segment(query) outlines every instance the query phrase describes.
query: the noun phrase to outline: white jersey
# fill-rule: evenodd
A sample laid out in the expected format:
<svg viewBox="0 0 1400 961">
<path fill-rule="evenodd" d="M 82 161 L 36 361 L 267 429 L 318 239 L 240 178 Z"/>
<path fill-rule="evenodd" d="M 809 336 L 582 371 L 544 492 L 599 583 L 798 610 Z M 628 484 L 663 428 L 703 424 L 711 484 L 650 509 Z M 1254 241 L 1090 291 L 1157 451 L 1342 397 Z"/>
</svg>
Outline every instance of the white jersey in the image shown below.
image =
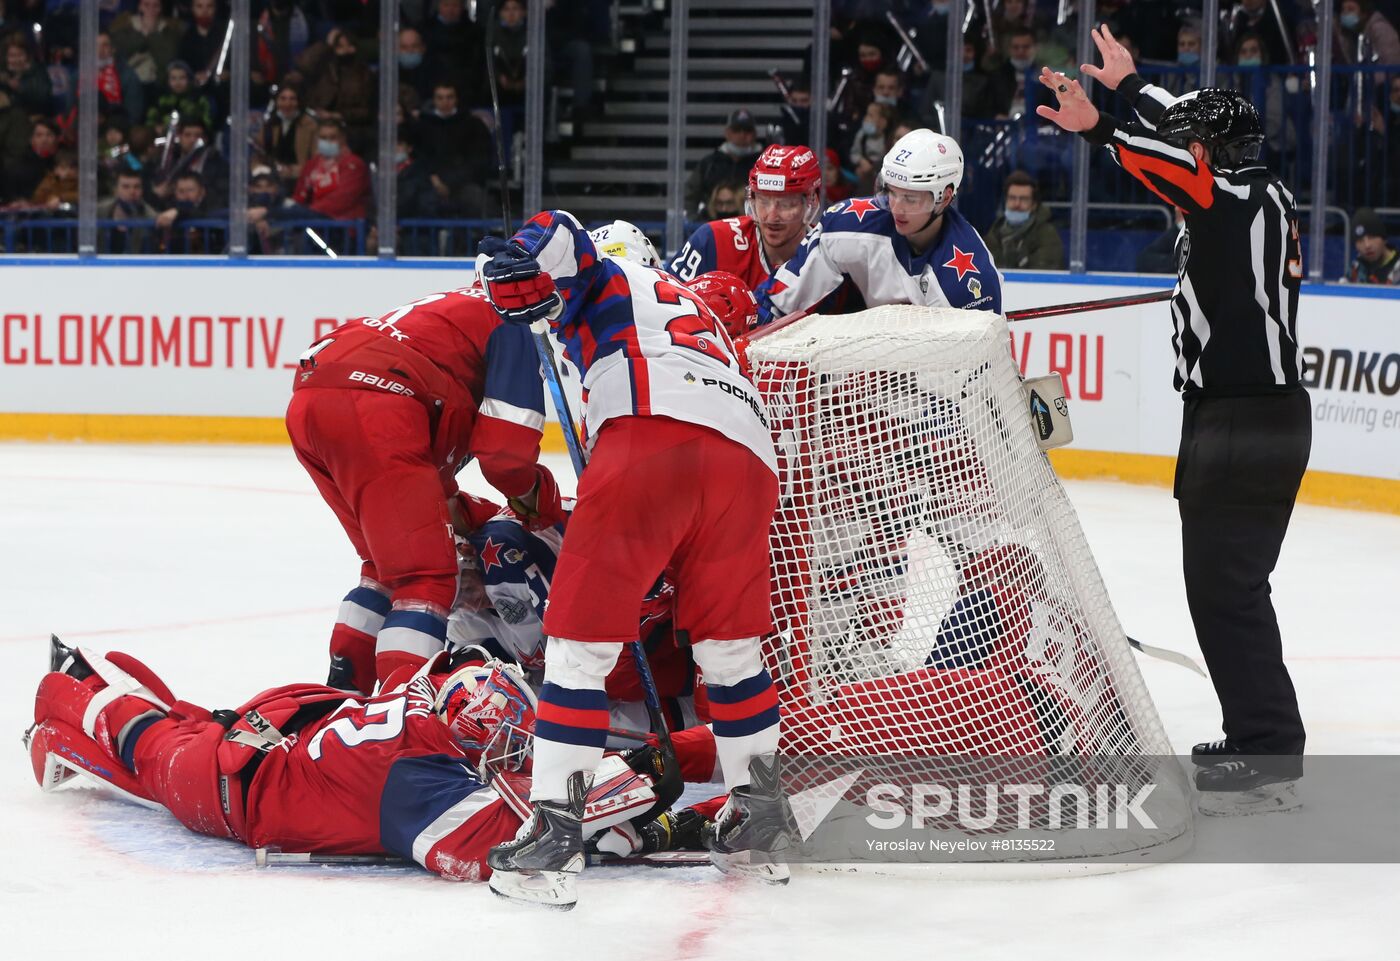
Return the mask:
<svg viewBox="0 0 1400 961">
<path fill-rule="evenodd" d="M 585 425 L 590 442 L 609 419 L 626 416 L 662 416 L 707 427 L 751 449 L 776 475 L 777 465 L 767 417 L 756 390 L 742 370 L 724 328 L 701 300 L 665 271 L 599 255 L 588 234 L 570 213 L 555 211 L 538 214 L 515 236 L 554 280 L 565 301 L 565 311 L 551 326 L 569 361 L 581 372 Z"/>
<path fill-rule="evenodd" d="M 1001 277 L 980 235 L 955 209 L 945 210 L 943 226 L 932 248 L 916 255 L 905 238 L 896 231 L 891 214 L 870 198 L 858 198 L 831 206 L 804 238 L 796 254 L 755 290 L 763 323 L 794 312 L 811 312 L 849 278 L 861 295 L 865 307 L 899 304 L 1001 311 Z"/>
</svg>

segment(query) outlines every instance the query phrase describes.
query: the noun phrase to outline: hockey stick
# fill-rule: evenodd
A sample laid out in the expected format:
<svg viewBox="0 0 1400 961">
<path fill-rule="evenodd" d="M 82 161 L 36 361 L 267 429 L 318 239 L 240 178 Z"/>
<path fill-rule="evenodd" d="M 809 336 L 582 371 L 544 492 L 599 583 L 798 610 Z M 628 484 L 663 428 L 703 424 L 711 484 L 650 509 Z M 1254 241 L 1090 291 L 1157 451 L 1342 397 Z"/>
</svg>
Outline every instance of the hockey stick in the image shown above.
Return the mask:
<svg viewBox="0 0 1400 961">
<path fill-rule="evenodd" d="M 416 863 L 389 854 L 322 854 L 311 852 L 283 852 L 264 847 L 255 849 L 255 865 L 260 868 L 274 867 L 321 866 L 356 866 L 403 867 Z M 662 868 L 706 866 L 711 864 L 708 852 L 696 851 L 662 851 L 649 854 L 624 856 L 590 853 L 585 858 L 588 867 L 607 867 L 640 866 Z"/>
<path fill-rule="evenodd" d="M 1174 294 L 1174 290 L 1161 290 L 1148 293 L 1009 311 L 1004 315 L 1008 322 L 1012 322 L 1058 316 L 1074 313 L 1120 308 L 1169 301 Z M 796 311 L 736 339 L 746 345 L 763 339 L 809 316 L 810 311 Z"/>
<path fill-rule="evenodd" d="M 1144 655 L 1159 659 L 1188 669 L 1204 678 L 1208 676 L 1198 663 L 1192 658 L 1186 654 L 1169 649 L 1146 644 L 1128 635 L 1127 639 L 1130 646 Z"/>
<path fill-rule="evenodd" d="M 1174 290 L 1161 290 L 1143 294 L 1136 294 L 1117 297 L 1009 311 L 1004 315 L 1009 322 L 1059 316 L 1067 314 L 1111 309 L 1169 301 L 1174 294 Z"/>
</svg>

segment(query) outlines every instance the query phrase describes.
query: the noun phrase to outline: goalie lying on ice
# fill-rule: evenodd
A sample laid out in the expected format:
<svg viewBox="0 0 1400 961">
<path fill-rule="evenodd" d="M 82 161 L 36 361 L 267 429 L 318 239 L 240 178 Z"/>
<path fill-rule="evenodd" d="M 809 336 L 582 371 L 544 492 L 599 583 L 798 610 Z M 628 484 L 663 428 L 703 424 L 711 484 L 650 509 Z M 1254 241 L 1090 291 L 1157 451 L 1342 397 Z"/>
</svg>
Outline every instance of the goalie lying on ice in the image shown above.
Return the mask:
<svg viewBox="0 0 1400 961">
<path fill-rule="evenodd" d="M 446 657 L 436 658 L 419 671 L 400 670 L 375 697 L 347 699 L 344 691 L 315 684 L 293 684 L 264 691 L 233 711 L 211 711 L 177 699 L 156 674 L 131 655 L 70 650 L 54 639 L 50 671 L 39 684 L 34 723 L 25 738 L 40 786 L 49 791 L 84 773 L 141 803 L 165 807 L 190 830 L 259 847 L 323 854 L 393 854 L 452 880 L 485 880 L 490 874 L 485 858 L 491 847 L 514 836 L 528 811 L 530 746 L 536 698 L 512 667 L 494 661 L 440 673 Z M 614 854 L 619 839 L 639 851 L 669 840 L 669 805 L 679 793 L 678 780 L 655 774 L 653 750 L 606 756 L 583 814 L 585 835 L 607 832 Z"/>
</svg>

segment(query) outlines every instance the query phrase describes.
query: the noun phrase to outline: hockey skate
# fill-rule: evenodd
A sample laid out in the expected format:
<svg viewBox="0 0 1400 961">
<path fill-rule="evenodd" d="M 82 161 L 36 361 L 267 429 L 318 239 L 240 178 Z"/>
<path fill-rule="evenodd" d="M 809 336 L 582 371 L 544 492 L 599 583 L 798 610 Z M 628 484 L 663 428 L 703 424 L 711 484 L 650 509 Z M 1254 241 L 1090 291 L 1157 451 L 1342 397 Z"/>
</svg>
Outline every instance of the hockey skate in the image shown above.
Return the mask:
<svg viewBox="0 0 1400 961">
<path fill-rule="evenodd" d="M 1295 779 L 1259 770 L 1246 761 L 1231 759 L 1198 770 L 1194 779 L 1199 793 L 1198 808 L 1202 814 L 1217 817 L 1247 816 L 1257 814 L 1287 812 L 1301 807 L 1301 800 L 1297 797 Z"/>
<path fill-rule="evenodd" d="M 788 866 L 775 860 L 774 856 L 787 849 L 796 833 L 796 824 L 787 800 L 779 789 L 776 764 L 770 756 L 751 765 L 752 784 L 734 788 L 706 838 L 712 863 L 724 873 L 755 878 L 771 884 L 786 884 L 791 877 Z"/>
<path fill-rule="evenodd" d="M 1191 753 L 1192 764 L 1198 767 L 1209 767 L 1226 761 L 1233 760 L 1238 754 L 1242 753 L 1236 745 L 1227 738 L 1218 740 L 1198 743 L 1193 746 Z"/>
<path fill-rule="evenodd" d="M 567 782 L 568 802 L 541 802 L 536 804 L 514 840 L 497 846 L 489 853 L 487 862 L 492 871 L 488 886 L 498 896 L 514 901 L 565 910 L 571 910 L 577 902 L 576 876 L 583 868 L 585 863 L 582 821 L 588 790 L 588 782 L 583 772 L 575 772 Z"/>
</svg>

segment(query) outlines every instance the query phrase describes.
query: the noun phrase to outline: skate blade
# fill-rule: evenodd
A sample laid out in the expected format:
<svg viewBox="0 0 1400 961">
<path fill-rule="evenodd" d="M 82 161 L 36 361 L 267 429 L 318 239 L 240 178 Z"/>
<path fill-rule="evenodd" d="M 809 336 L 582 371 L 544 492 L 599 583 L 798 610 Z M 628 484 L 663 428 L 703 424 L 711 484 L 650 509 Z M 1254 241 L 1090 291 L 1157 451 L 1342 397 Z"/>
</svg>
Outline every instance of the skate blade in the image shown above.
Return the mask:
<svg viewBox="0 0 1400 961">
<path fill-rule="evenodd" d="M 1204 791 L 1199 794 L 1198 809 L 1202 815 L 1216 817 L 1237 817 L 1273 813 L 1282 813 L 1298 809 L 1303 805 L 1297 795 L 1295 783 L 1290 781 L 1263 787 L 1255 790 L 1238 792 L 1216 792 Z"/>
<path fill-rule="evenodd" d="M 711 851 L 710 856 L 711 863 L 725 874 L 757 880 L 771 885 L 786 885 L 790 879 L 790 870 L 786 864 L 754 859 L 753 852 L 745 851 L 730 853 Z"/>
<path fill-rule="evenodd" d="M 493 893 L 502 898 L 518 903 L 566 911 L 573 909 L 577 902 L 576 873 L 558 871 L 516 872 L 495 871 L 487 883 Z"/>
</svg>

